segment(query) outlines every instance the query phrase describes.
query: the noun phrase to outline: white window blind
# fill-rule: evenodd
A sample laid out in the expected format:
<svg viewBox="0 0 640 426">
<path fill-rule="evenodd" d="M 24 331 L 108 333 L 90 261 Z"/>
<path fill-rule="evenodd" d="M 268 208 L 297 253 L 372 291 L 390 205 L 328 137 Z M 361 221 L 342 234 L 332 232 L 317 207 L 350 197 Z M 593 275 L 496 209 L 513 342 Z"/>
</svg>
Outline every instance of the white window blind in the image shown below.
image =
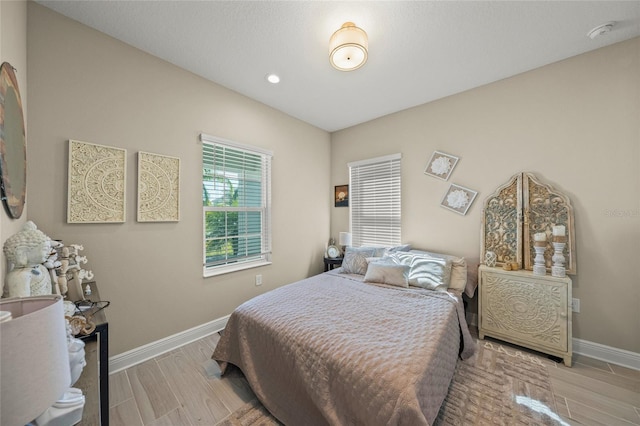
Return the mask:
<svg viewBox="0 0 640 426">
<path fill-rule="evenodd" d="M 401 153 L 388 156 L 348 163 L 350 178 L 350 216 L 352 239 L 352 243 L 355 247 L 369 245 L 394 246 L 401 244 Z"/>
<path fill-rule="evenodd" d="M 271 169 L 272 152 L 201 134 L 203 163 L 203 181 L 204 275 L 208 276 L 262 265 L 270 262 L 271 248 Z"/>
</svg>

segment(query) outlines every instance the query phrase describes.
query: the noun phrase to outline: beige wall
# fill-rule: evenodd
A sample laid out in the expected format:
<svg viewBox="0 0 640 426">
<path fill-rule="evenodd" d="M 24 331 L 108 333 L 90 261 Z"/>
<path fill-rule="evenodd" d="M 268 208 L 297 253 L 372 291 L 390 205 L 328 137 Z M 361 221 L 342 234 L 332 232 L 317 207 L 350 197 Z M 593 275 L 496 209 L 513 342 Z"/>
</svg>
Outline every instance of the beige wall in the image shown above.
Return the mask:
<svg viewBox="0 0 640 426">
<path fill-rule="evenodd" d="M 0 63 L 8 62 L 17 70 L 16 75 L 23 105 L 23 112 L 26 126 L 27 120 L 27 2 L 23 0 L 17 1 L 0 1 Z M 20 219 L 14 219 L 9 217 L 3 204 L 0 208 L 0 242 L 4 242 L 9 237 L 19 230 L 26 220 L 27 212 L 26 204 Z M 6 268 L 6 259 L 3 252 L 0 255 L 0 276 L 4 280 Z"/>
<path fill-rule="evenodd" d="M 110 325 L 110 354 L 115 355 L 227 315 L 239 304 L 255 295 L 322 271 L 322 256 L 329 231 L 330 187 L 330 137 L 328 133 L 203 79 L 30 2 L 28 6 L 29 120 L 28 178 L 29 218 L 51 237 L 83 245 L 99 286 L 102 299 L 112 301 L 107 313 Z M 201 132 L 273 150 L 273 265 L 204 279 L 202 273 L 201 148 L 197 137 Z M 127 149 L 126 224 L 66 224 L 67 144 L 68 138 Z M 181 157 L 181 220 L 177 223 L 137 223 L 135 219 L 136 201 L 136 154 L 138 150 Z M 254 285 L 254 274 L 263 274 L 263 284 L 260 288 Z"/>
<path fill-rule="evenodd" d="M 581 299 L 581 313 L 574 315 L 574 337 L 640 353 L 640 270 L 637 263 L 640 250 L 640 39 L 636 38 L 466 92 L 388 116 L 332 134 L 332 185 L 348 183 L 347 162 L 398 152 L 402 152 L 402 214 L 403 240 L 419 247 L 458 254 L 476 260 L 479 256 L 481 211 L 484 198 L 518 171 L 529 171 L 569 195 L 575 209 L 578 275 L 574 277 L 573 296 Z M 477 190 L 480 194 L 465 217 L 439 207 L 441 199 L 451 182 Z M 423 174 L 427 161 L 436 148 L 461 157 L 449 181 L 445 182 Z M 332 208 L 331 231 L 333 235 L 349 228 L 348 209 Z"/>
<path fill-rule="evenodd" d="M 574 277 L 574 297 L 581 298 L 581 314 L 574 314 L 574 337 L 640 353 L 640 315 L 640 272 L 635 266 L 640 248 L 640 39 L 628 41 L 332 134 L 319 130 L 80 25 L 34 3 L 28 3 L 28 44 L 29 86 L 28 217 L 52 237 L 83 245 L 100 285 L 102 298 L 113 301 L 108 313 L 111 329 L 111 356 L 228 314 L 235 306 L 254 295 L 320 271 L 322 253 L 327 237 L 348 229 L 348 209 L 330 207 L 333 186 L 349 182 L 346 162 L 399 152 L 403 154 L 403 239 L 418 247 L 460 254 L 474 260 L 478 258 L 481 209 L 484 198 L 516 172 L 529 171 L 571 196 L 576 213 L 578 275 Z M 202 132 L 274 150 L 274 265 L 205 280 L 201 276 L 200 145 L 196 138 Z M 67 139 L 75 139 L 128 149 L 127 223 L 105 225 L 66 225 Z M 138 224 L 135 220 L 135 153 L 143 150 L 182 158 L 182 217 L 179 223 Z M 468 214 L 463 217 L 438 206 L 450 182 L 480 191 Z M 423 175 L 427 159 L 436 148 L 462 157 L 448 183 Z M 3 56 L 6 43 L 7 2 L 0 2 Z M 4 239 L 13 233 L 3 216 L 0 231 Z M 253 285 L 255 273 L 263 274 L 265 284 L 260 288 Z M 19 73 L 24 103 L 27 83 Z"/>
</svg>

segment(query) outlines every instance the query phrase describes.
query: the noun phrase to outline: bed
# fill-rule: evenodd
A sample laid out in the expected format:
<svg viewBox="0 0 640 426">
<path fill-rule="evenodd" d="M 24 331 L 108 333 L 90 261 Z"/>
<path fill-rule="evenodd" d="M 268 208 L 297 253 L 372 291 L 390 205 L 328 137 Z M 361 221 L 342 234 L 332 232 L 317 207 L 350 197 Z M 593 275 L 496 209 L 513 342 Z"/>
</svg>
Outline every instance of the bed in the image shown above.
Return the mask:
<svg viewBox="0 0 640 426">
<path fill-rule="evenodd" d="M 232 313 L 212 357 L 219 362 L 223 375 L 231 363 L 240 368 L 258 398 L 273 415 L 286 425 L 432 425 L 447 393 L 458 358 L 470 357 L 475 347 L 467 328 L 461 296 L 462 291 L 471 292 L 475 289 L 467 284 L 465 259 L 421 251 L 395 251 L 391 249 L 361 248 L 347 250 L 342 267 L 276 289 L 245 302 Z"/>
</svg>

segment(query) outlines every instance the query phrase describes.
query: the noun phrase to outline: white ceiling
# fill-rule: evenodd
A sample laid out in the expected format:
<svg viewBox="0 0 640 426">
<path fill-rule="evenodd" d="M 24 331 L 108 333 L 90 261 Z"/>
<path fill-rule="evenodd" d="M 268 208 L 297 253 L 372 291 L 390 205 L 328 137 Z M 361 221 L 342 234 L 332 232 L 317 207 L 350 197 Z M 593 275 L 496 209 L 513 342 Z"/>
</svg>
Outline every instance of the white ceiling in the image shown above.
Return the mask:
<svg viewBox="0 0 640 426">
<path fill-rule="evenodd" d="M 384 2 L 290 1 L 157 1 L 57 0 L 38 3 L 205 78 L 328 131 L 338 130 L 495 81 L 579 54 L 640 35 L 640 1 L 388 1 Z M 369 59 L 363 67 L 353 72 L 336 71 L 328 63 L 328 42 L 332 33 L 347 21 L 352 21 L 369 35 Z M 586 35 L 591 29 L 608 21 L 618 22 L 610 33 L 592 40 Z M 268 73 L 278 73 L 283 81 L 277 85 L 268 84 L 264 78 Z"/>
</svg>

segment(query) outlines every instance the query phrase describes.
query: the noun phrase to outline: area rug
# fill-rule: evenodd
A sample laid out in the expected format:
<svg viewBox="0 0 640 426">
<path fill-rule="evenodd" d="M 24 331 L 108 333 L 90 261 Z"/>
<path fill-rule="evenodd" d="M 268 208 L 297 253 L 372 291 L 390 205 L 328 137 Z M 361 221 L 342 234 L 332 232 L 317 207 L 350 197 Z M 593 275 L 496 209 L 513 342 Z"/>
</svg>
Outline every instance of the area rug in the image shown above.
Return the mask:
<svg viewBox="0 0 640 426">
<path fill-rule="evenodd" d="M 559 425 L 565 424 L 556 413 L 556 408 L 547 368 L 541 359 L 529 354 L 494 343 L 485 341 L 479 343 L 477 353 L 467 361 L 459 360 L 448 394 L 441 408 L 437 419 L 434 424 L 443 426 L 458 425 Z M 256 400 L 252 400 L 228 416 L 218 426 L 269 426 L 282 425 Z"/>
</svg>

